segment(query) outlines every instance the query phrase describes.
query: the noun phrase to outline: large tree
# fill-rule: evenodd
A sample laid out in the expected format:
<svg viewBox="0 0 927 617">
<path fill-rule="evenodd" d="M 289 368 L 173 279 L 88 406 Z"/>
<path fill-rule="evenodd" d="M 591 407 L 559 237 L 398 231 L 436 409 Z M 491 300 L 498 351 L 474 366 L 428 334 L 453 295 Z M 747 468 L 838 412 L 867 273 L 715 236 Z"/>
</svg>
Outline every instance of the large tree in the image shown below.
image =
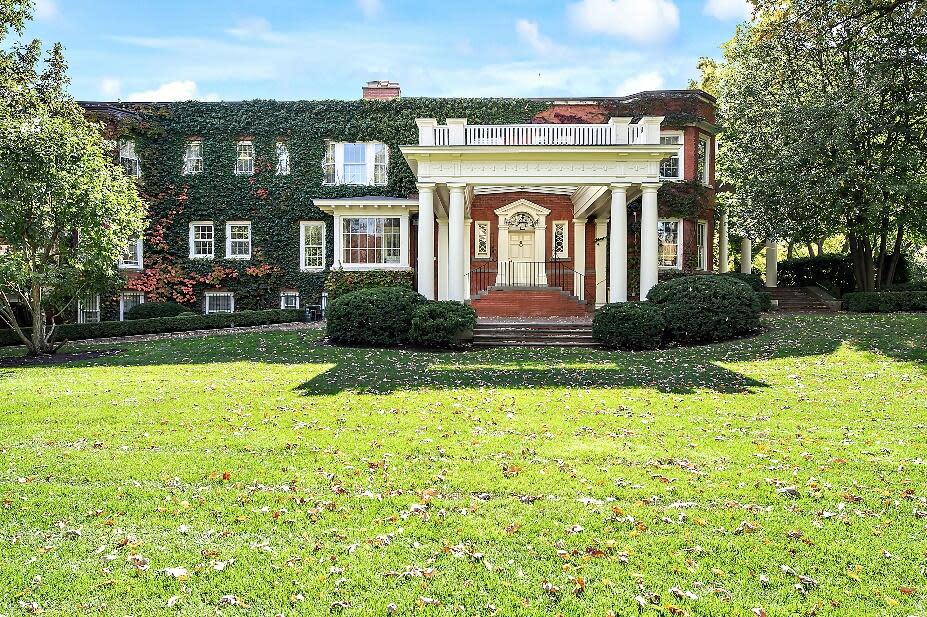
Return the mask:
<svg viewBox="0 0 927 617">
<path fill-rule="evenodd" d="M 145 211 L 133 181 L 116 164 L 103 139 L 100 127 L 87 121 L 81 109 L 67 93 L 66 67 L 61 47 L 57 45 L 42 59 L 41 42 L 34 40 L 25 44 L 14 42 L 7 51 L 0 52 L 0 245 L 0 323 L 14 329 L 32 355 L 52 352 L 57 349 L 55 322 L 79 297 L 104 290 L 117 276 L 117 263 L 132 237 L 144 231 Z M 12 30 L 20 34 L 32 7 L 30 1 L 0 0 L 0 44 Z M 31 316 L 31 331 L 18 325 L 12 303 L 16 302 Z"/>
<path fill-rule="evenodd" d="M 737 228 L 753 236 L 804 241 L 838 235 L 846 237 L 855 266 L 858 289 L 869 290 L 891 286 L 901 252 L 927 231 L 927 175 L 927 7 L 922 0 L 754 0 L 755 19 L 738 27 L 735 36 L 724 47 L 724 60 L 718 69 L 719 117 L 725 129 L 719 159 L 719 176 L 737 190 L 725 195 Z"/>
</svg>

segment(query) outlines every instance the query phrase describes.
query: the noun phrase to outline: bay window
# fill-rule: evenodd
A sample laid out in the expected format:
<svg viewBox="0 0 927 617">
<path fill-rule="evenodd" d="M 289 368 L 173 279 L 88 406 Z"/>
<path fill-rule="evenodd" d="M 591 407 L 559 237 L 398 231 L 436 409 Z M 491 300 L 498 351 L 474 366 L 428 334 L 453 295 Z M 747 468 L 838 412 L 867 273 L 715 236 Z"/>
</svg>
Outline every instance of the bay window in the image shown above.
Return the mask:
<svg viewBox="0 0 927 617">
<path fill-rule="evenodd" d="M 322 164 L 323 170 L 323 183 L 327 185 L 386 185 L 388 181 L 388 169 L 389 151 L 387 146 L 380 142 L 359 142 L 355 143 L 327 142 Z"/>
<path fill-rule="evenodd" d="M 682 224 L 682 220 L 660 220 L 658 223 L 658 265 L 662 268 L 667 268 L 682 269 L 682 238 L 681 234 Z"/>
<path fill-rule="evenodd" d="M 343 217 L 341 231 L 342 263 L 346 265 L 353 264 L 359 265 L 374 264 L 386 265 L 391 264 L 400 265 L 401 257 L 401 217 Z"/>
</svg>

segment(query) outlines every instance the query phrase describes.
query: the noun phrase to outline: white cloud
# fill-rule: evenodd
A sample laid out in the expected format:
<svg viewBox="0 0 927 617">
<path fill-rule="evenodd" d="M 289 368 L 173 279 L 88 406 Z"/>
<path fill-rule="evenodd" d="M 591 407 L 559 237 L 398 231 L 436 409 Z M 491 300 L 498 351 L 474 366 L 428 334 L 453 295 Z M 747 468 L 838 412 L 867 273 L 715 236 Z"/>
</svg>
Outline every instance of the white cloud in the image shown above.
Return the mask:
<svg viewBox="0 0 927 617">
<path fill-rule="evenodd" d="M 281 43 L 285 41 L 285 37 L 274 32 L 272 26 L 268 20 L 262 17 L 252 17 L 240 20 L 234 27 L 226 29 L 226 33 L 236 38 L 248 41 L 258 41 L 276 43 Z"/>
<path fill-rule="evenodd" d="M 55 0 L 36 0 L 34 7 L 34 15 L 36 19 L 52 19 L 58 15 L 58 8 Z"/>
<path fill-rule="evenodd" d="M 100 80 L 99 90 L 102 95 L 108 99 L 117 99 L 121 91 L 121 80 L 113 77 L 105 77 Z"/>
<path fill-rule="evenodd" d="M 743 19 L 749 19 L 752 15 L 752 5 L 746 0 L 707 0 L 704 9 L 705 13 L 720 20 Z"/>
<path fill-rule="evenodd" d="M 525 41 L 535 51 L 540 54 L 546 54 L 552 52 L 555 47 L 553 43 L 549 38 L 545 37 L 540 34 L 537 22 L 531 21 L 524 19 L 519 19 L 516 23 L 516 31 L 521 40 Z"/>
<path fill-rule="evenodd" d="M 214 94 L 199 96 L 197 82 L 190 80 L 176 81 L 163 84 L 152 90 L 141 91 L 128 94 L 127 101 L 165 102 L 194 100 L 215 101 L 219 100 L 218 95 Z"/>
<path fill-rule="evenodd" d="M 377 17 L 380 13 L 382 9 L 382 5 L 381 0 L 357 0 L 357 4 L 365 18 L 370 19 Z"/>
<path fill-rule="evenodd" d="M 654 71 L 640 74 L 630 77 L 621 82 L 616 91 L 615 95 L 622 96 L 652 90 L 659 90 L 663 88 L 664 84 L 664 80 L 662 76 L 659 72 Z"/>
<path fill-rule="evenodd" d="M 679 28 L 679 10 L 671 0 L 581 0 L 568 6 L 568 12 L 573 24 L 582 31 L 624 37 L 640 43 L 653 42 L 668 38 Z"/>
</svg>

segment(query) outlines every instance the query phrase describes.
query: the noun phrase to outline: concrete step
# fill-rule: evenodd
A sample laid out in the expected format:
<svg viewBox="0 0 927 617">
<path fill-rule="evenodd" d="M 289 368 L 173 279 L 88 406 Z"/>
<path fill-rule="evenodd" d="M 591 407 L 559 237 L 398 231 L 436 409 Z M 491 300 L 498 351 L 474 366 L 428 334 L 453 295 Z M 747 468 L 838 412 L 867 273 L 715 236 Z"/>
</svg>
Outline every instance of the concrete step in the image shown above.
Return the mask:
<svg viewBox="0 0 927 617">
<path fill-rule="evenodd" d="M 596 347 L 597 344 L 592 337 L 591 324 L 587 323 L 532 322 L 478 322 L 473 333 L 473 342 L 474 346 L 491 347 L 520 346 L 551 347 L 555 346 L 566 347 Z"/>
</svg>

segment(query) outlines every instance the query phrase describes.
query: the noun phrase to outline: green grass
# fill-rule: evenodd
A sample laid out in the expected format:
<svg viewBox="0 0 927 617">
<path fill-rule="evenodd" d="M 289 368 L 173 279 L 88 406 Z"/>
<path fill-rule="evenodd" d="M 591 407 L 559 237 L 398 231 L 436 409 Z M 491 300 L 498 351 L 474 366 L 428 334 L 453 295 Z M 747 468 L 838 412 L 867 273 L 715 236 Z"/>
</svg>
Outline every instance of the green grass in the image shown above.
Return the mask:
<svg viewBox="0 0 927 617">
<path fill-rule="evenodd" d="M 48 615 L 289 615 L 302 614 L 387 615 L 390 603 L 406 615 L 541 615 L 637 615 L 636 595 L 657 601 L 643 614 L 751 615 L 754 607 L 775 615 L 924 615 L 927 595 L 927 520 L 915 514 L 927 510 L 927 316 L 836 316 L 772 317 L 759 337 L 709 346 L 640 353 L 515 349 L 448 354 L 321 347 L 318 332 L 270 333 L 126 344 L 118 355 L 73 364 L 0 370 L 0 615 L 24 615 L 33 601 Z M 803 596 L 783 566 L 816 580 Z M 140 554 L 151 566 L 139 572 L 127 559 Z M 158 571 L 181 566 L 189 573 L 173 579 Z M 241 605 L 219 608 L 222 596 L 235 596 Z M 672 588 L 693 592 L 699 599 L 676 598 Z"/>
</svg>

